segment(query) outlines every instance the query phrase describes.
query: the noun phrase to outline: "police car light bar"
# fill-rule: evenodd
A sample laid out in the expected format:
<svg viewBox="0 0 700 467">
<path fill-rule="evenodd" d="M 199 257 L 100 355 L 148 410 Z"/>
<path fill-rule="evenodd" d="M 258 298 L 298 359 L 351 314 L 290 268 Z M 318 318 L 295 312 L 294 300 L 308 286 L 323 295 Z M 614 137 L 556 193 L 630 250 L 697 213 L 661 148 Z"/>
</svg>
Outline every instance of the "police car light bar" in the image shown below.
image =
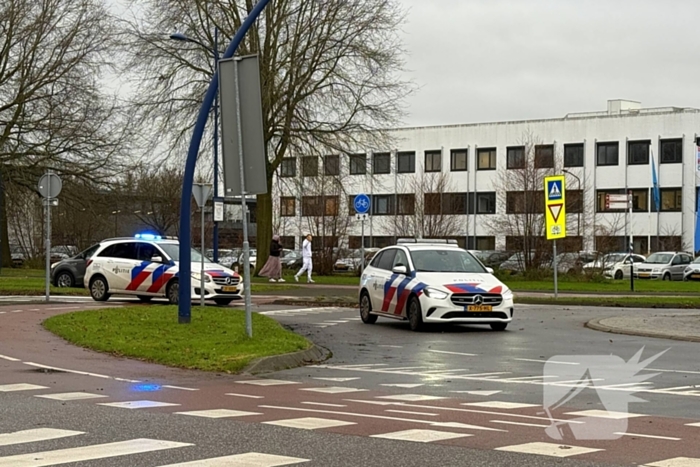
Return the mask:
<svg viewBox="0 0 700 467">
<path fill-rule="evenodd" d="M 135 238 L 139 239 L 148 240 L 162 240 L 161 236 L 152 234 L 137 234 L 136 233 Z"/>
<path fill-rule="evenodd" d="M 401 238 L 397 240 L 397 244 L 407 243 L 424 244 L 452 244 L 456 245 L 459 243 L 453 239 L 423 239 L 405 238 Z"/>
</svg>

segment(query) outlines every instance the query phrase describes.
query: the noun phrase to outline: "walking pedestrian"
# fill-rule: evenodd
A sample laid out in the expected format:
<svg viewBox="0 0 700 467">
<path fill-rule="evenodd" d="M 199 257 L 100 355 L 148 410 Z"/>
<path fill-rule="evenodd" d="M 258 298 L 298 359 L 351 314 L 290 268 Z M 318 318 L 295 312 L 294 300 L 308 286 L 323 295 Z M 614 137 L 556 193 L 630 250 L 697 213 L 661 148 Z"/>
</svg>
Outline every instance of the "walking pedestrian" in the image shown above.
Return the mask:
<svg viewBox="0 0 700 467">
<path fill-rule="evenodd" d="M 282 248 L 279 242 L 280 240 L 279 235 L 274 235 L 270 245 L 269 258 L 263 267 L 260 271 L 259 276 L 268 277 L 270 282 L 286 282 L 281 276 L 282 271 L 281 260 L 281 254 Z"/>
<path fill-rule="evenodd" d="M 312 275 L 313 264 L 312 263 L 312 247 L 311 249 L 312 241 L 312 235 L 308 233 L 302 244 L 302 256 L 303 262 L 302 267 L 299 271 L 295 276 L 295 281 L 299 282 L 299 276 L 307 270 L 307 283 L 314 283 L 311 277 Z"/>
</svg>

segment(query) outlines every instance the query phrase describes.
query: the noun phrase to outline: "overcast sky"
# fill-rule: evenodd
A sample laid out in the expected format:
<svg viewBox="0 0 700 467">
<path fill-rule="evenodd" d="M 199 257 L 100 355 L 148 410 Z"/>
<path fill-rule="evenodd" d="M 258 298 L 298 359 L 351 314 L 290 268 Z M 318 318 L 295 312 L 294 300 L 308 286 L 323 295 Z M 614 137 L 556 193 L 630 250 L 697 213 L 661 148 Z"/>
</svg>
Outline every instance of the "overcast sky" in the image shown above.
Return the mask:
<svg viewBox="0 0 700 467">
<path fill-rule="evenodd" d="M 410 75 L 420 89 L 408 102 L 410 115 L 405 120 L 407 125 L 431 125 L 559 117 L 567 113 L 606 110 L 606 100 L 619 98 L 640 101 L 643 107 L 671 106 L 700 108 L 700 5 L 696 0 L 400 0 L 410 9 L 404 29 Z"/>
</svg>

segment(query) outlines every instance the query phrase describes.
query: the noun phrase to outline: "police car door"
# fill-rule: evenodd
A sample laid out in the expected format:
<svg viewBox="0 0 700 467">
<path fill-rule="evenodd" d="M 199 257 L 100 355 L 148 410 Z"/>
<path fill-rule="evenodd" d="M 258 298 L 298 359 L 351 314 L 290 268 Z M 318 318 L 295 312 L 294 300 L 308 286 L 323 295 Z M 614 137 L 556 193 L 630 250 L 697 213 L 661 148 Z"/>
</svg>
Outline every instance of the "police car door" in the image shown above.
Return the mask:
<svg viewBox="0 0 700 467">
<path fill-rule="evenodd" d="M 385 250 L 379 259 L 375 273 L 375 284 L 374 286 L 376 297 L 373 301 L 373 310 L 384 312 L 388 312 L 393 298 L 393 291 L 391 290 L 392 274 L 392 269 L 397 250 L 394 248 Z"/>
<path fill-rule="evenodd" d="M 109 258 L 105 270 L 107 277 L 110 291 L 126 291 L 131 281 L 131 273 L 137 264 L 136 257 L 136 242 L 119 243 L 114 245 Z"/>
<path fill-rule="evenodd" d="M 151 260 L 155 257 L 162 256 L 162 253 L 152 244 L 144 242 L 137 242 L 136 263 L 131 272 L 130 282 L 127 289 L 132 292 L 145 293 L 149 293 L 154 280 L 156 280 L 162 272 L 158 268 L 165 267 L 160 264 L 154 264 Z"/>
</svg>

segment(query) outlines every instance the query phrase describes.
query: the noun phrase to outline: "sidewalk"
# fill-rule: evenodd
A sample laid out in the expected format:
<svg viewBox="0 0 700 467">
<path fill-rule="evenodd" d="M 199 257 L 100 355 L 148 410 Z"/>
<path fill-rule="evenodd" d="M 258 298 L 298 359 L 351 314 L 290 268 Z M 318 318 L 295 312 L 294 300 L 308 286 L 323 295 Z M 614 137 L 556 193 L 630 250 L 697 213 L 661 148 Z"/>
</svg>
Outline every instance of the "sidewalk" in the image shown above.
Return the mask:
<svg viewBox="0 0 700 467">
<path fill-rule="evenodd" d="M 633 315 L 595 319 L 586 323 L 586 327 L 600 331 L 621 334 L 697 342 L 700 342 L 700 314 L 696 313 L 690 314 L 656 313 L 649 315 L 637 316 Z"/>
</svg>

